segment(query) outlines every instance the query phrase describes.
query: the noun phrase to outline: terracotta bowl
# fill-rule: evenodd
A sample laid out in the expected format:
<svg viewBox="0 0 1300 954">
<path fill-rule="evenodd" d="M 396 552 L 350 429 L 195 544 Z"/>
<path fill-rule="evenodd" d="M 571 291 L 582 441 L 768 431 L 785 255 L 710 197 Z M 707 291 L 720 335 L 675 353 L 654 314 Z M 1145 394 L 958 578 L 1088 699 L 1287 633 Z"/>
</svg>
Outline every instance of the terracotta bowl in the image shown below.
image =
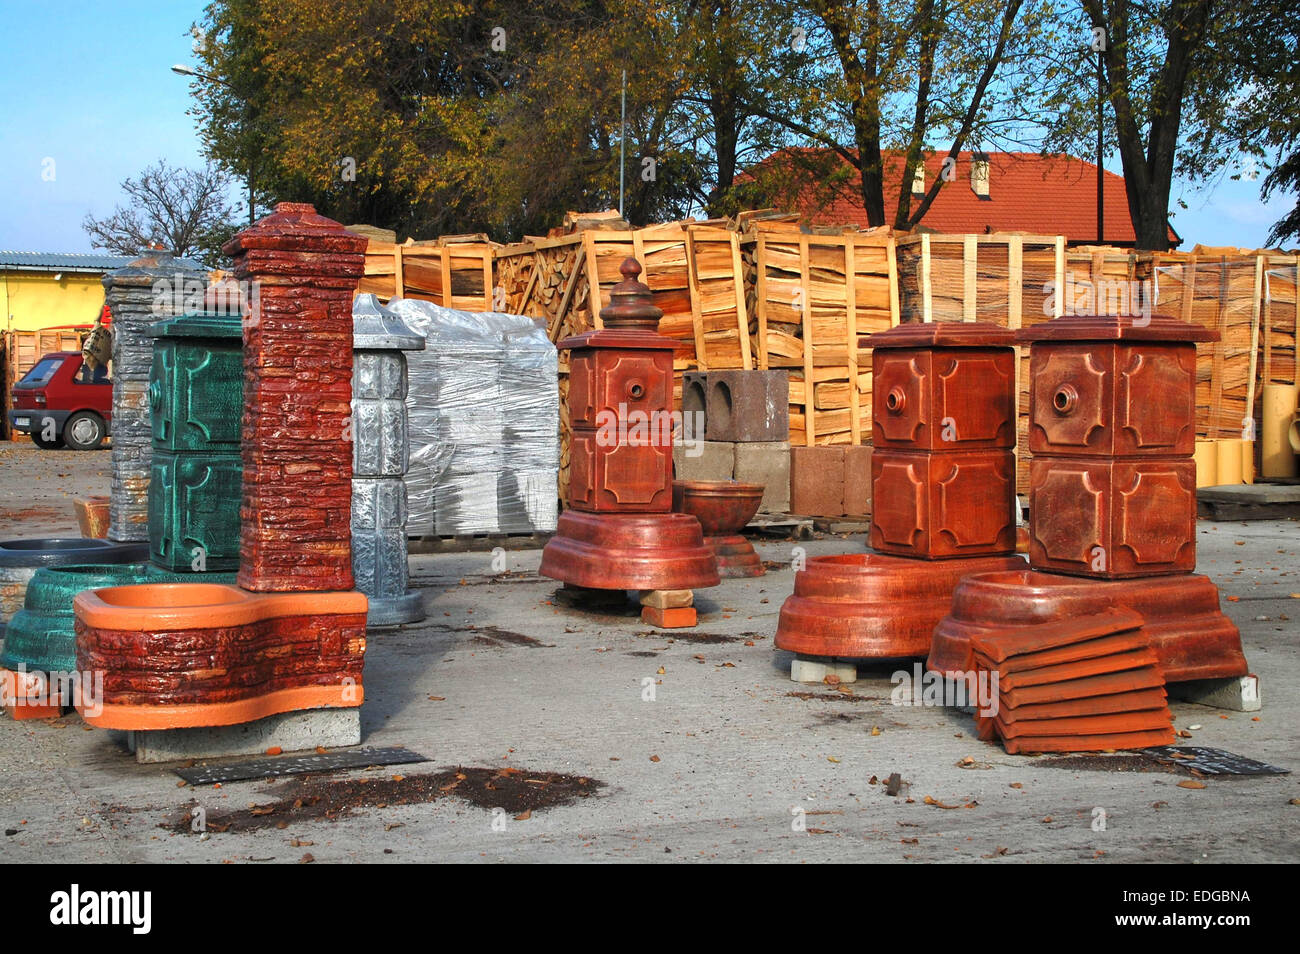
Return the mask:
<svg viewBox="0 0 1300 954">
<path fill-rule="evenodd" d="M 706 537 L 740 533 L 758 511 L 765 487 L 761 484 L 732 481 L 673 481 L 673 511 L 694 515 L 699 521 Z"/>
</svg>

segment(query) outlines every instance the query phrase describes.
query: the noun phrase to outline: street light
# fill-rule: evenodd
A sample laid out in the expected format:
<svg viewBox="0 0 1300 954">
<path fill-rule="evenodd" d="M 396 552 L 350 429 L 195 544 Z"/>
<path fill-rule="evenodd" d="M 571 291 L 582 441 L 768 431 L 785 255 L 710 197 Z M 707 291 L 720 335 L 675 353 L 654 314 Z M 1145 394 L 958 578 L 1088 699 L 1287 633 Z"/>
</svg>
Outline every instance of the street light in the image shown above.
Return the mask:
<svg viewBox="0 0 1300 954">
<path fill-rule="evenodd" d="M 219 84 L 232 88 L 230 83 L 220 78 L 207 73 L 195 70 L 182 64 L 175 64 L 171 66 L 171 71 L 179 75 L 193 77 Z M 253 181 L 252 162 L 250 158 L 248 167 L 247 178 L 249 214 L 249 224 L 253 225 L 255 221 Z"/>
</svg>

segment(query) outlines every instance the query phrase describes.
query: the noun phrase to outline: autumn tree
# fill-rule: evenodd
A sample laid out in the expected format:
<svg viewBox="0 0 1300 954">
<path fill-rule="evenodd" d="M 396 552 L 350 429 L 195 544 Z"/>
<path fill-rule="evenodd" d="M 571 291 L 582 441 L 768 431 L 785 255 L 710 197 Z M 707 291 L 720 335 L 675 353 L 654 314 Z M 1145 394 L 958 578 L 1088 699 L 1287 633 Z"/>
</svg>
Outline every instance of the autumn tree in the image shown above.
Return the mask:
<svg viewBox="0 0 1300 954">
<path fill-rule="evenodd" d="M 860 198 L 869 224 L 907 228 L 919 221 L 946 181 L 936 178 L 917 207 L 912 206 L 910 181 L 925 153 L 937 149 L 953 158 L 968 145 L 988 146 L 1014 140 L 1032 120 L 1033 76 L 1028 64 L 1052 8 L 1041 0 L 800 0 L 775 4 L 774 9 L 785 16 L 793 49 L 803 55 L 774 89 L 760 79 L 754 112 L 819 149 L 814 166 L 801 176 L 796 164 L 789 172 L 805 181 L 821 181 L 838 166 L 849 168 L 860 183 Z M 894 209 L 885 208 L 885 182 L 888 175 L 896 176 L 900 201 Z M 891 166 L 884 160 L 888 150 L 900 150 L 905 161 Z M 827 165 L 826 153 L 839 159 Z"/>
<path fill-rule="evenodd" d="M 232 170 L 252 169 L 261 199 L 294 198 L 314 202 L 322 212 L 345 221 L 365 221 L 417 236 L 484 230 L 503 240 L 544 230 L 569 209 L 605 208 L 617 203 L 621 68 L 656 61 L 648 47 L 657 28 L 642 5 L 620 0 L 548 0 L 527 4 L 418 0 L 397 4 L 368 0 L 339 5 L 321 0 L 215 0 L 200 25 L 202 70 L 210 79 L 195 82 L 196 107 L 209 153 Z M 628 69 L 628 159 L 653 158 L 655 178 L 643 180 L 629 161 L 629 214 L 651 217 L 681 213 L 690 203 L 692 164 L 669 127 L 675 88 L 656 70 Z"/>
<path fill-rule="evenodd" d="M 118 205 L 110 215 L 98 219 L 88 214 L 83 221 L 83 228 L 91 239 L 92 247 L 121 255 L 134 255 L 148 248 L 162 248 L 179 257 L 196 258 L 211 265 L 219 259 L 221 245 L 239 228 L 235 223 L 236 206 L 230 199 L 231 183 L 226 174 L 213 165 L 200 169 L 175 168 L 160 160 L 135 177 L 126 179 L 121 186 L 127 200 L 126 205 Z"/>
</svg>

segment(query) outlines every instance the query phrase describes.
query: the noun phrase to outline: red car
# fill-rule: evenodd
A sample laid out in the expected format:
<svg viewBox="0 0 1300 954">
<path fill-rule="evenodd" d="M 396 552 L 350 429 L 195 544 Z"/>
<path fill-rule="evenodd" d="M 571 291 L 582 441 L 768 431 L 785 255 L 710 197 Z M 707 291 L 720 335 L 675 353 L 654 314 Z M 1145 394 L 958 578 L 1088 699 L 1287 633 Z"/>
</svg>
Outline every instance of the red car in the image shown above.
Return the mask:
<svg viewBox="0 0 1300 954">
<path fill-rule="evenodd" d="M 102 365 L 93 370 L 85 366 L 81 352 L 60 352 L 44 355 L 12 389 L 12 408 L 8 413 L 9 423 L 15 430 L 30 434 L 34 443 L 43 450 L 65 446 L 77 450 L 91 450 L 99 447 L 108 435 L 111 421 L 112 389 L 107 367 Z"/>
</svg>

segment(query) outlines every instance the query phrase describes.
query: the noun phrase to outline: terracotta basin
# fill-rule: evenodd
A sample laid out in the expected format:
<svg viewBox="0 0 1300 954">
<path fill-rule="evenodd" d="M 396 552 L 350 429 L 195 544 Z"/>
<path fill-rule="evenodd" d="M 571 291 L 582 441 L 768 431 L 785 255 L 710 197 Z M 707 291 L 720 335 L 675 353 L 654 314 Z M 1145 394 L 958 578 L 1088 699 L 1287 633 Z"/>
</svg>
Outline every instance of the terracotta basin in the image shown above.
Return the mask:
<svg viewBox="0 0 1300 954">
<path fill-rule="evenodd" d="M 761 503 L 765 485 L 732 481 L 673 481 L 673 512 L 692 514 L 699 520 L 705 537 L 738 534 L 756 514 Z"/>
</svg>

